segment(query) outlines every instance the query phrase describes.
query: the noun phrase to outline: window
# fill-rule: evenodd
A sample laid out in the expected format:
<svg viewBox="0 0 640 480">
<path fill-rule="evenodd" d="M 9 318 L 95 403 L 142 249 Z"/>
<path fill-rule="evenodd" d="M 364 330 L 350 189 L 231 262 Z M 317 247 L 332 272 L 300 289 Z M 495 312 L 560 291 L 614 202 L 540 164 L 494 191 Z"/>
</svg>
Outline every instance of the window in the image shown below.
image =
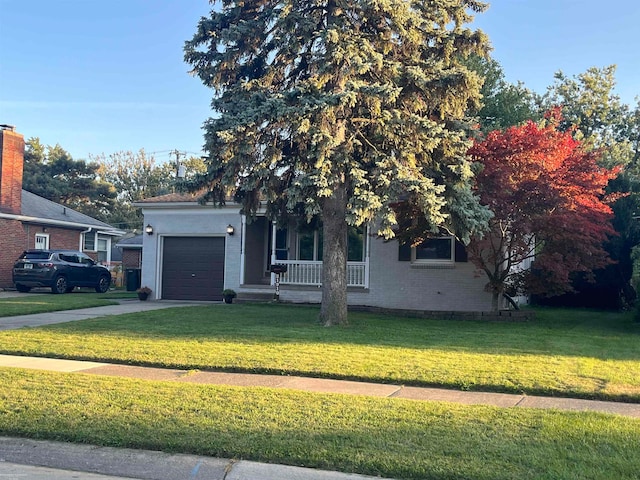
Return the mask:
<svg viewBox="0 0 640 480">
<path fill-rule="evenodd" d="M 321 229 L 308 232 L 298 233 L 297 256 L 298 260 L 323 261 L 323 234 Z M 348 227 L 347 260 L 351 262 L 364 262 L 364 227 Z"/>
<path fill-rule="evenodd" d="M 277 260 L 288 260 L 288 244 L 287 246 L 288 230 L 286 229 L 277 229 L 276 233 L 275 252 Z"/>
<path fill-rule="evenodd" d="M 445 236 L 428 239 L 414 247 L 407 243 L 399 243 L 398 260 L 401 261 L 411 262 L 417 266 L 421 265 L 446 266 L 453 266 L 455 262 L 468 262 L 467 255 L 464 245 L 452 236 Z"/>
<path fill-rule="evenodd" d="M 275 236 L 275 255 L 276 261 L 273 263 L 277 263 L 282 260 L 288 260 L 288 231 L 285 227 L 284 229 L 276 229 Z M 268 244 L 269 248 L 267 257 L 267 266 L 266 264 L 267 271 L 270 271 L 272 263 L 271 250 L 273 239 L 273 232 L 272 228 L 268 228 Z"/>
<path fill-rule="evenodd" d="M 61 253 L 59 255 L 59 259 L 66 262 L 73 263 L 80 263 L 80 261 L 77 255 Z"/>
<path fill-rule="evenodd" d="M 97 259 L 99 263 L 102 262 L 107 262 L 108 260 L 108 243 L 107 239 L 103 238 L 98 238 L 97 247 Z"/>
<path fill-rule="evenodd" d="M 453 237 L 450 236 L 446 237 L 432 238 L 424 241 L 413 249 L 412 261 L 420 262 L 453 262 L 455 258 L 454 241 Z"/>
<path fill-rule="evenodd" d="M 323 236 L 321 230 L 314 230 L 316 231 L 302 233 L 298 233 L 298 246 L 297 253 L 298 251 L 297 260 L 322 261 L 323 247 Z"/>
<path fill-rule="evenodd" d="M 84 236 L 83 241 L 83 250 L 88 251 L 95 251 L 96 233 L 94 232 L 89 232 L 82 235 Z"/>
<path fill-rule="evenodd" d="M 21 255 L 20 259 L 36 260 L 49 260 L 52 255 L 52 253 L 48 252 L 25 252 Z"/>
<path fill-rule="evenodd" d="M 347 260 L 353 262 L 360 262 L 364 261 L 365 248 L 364 245 L 364 228 L 360 227 L 348 226 L 348 256 Z"/>
<path fill-rule="evenodd" d="M 92 258 L 86 255 L 82 254 L 83 255 L 78 255 L 78 263 L 85 265 L 91 266 L 95 264 L 95 263 Z"/>
<path fill-rule="evenodd" d="M 47 234 L 36 234 L 35 237 L 35 249 L 44 250 L 49 248 L 49 235 Z"/>
</svg>

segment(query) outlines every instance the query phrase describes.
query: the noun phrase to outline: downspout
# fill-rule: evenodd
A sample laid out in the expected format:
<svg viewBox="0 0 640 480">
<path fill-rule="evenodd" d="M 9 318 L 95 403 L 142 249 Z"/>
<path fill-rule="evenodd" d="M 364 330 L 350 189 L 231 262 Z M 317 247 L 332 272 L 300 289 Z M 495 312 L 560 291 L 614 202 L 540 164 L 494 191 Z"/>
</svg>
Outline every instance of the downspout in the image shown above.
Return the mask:
<svg viewBox="0 0 640 480">
<path fill-rule="evenodd" d="M 94 229 L 91 227 L 90 226 L 87 230 L 80 232 L 79 245 L 79 251 L 84 252 L 83 247 L 83 239 L 85 234 L 89 233 Z"/>
</svg>

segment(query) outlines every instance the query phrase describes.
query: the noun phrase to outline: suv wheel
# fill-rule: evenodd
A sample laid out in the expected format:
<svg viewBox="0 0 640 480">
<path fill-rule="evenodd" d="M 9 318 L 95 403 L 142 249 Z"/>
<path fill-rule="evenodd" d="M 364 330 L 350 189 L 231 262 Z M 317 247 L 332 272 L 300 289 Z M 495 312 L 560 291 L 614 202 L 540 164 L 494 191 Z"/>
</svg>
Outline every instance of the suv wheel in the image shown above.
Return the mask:
<svg viewBox="0 0 640 480">
<path fill-rule="evenodd" d="M 55 278 L 52 287 L 52 293 L 57 294 L 62 294 L 66 292 L 67 292 L 68 285 L 66 277 L 60 275 Z"/>
<path fill-rule="evenodd" d="M 31 289 L 32 288 L 21 284 L 16 284 L 16 289 L 17 291 L 22 293 L 26 293 L 30 292 Z"/>
<path fill-rule="evenodd" d="M 95 288 L 96 292 L 101 293 L 105 293 L 108 291 L 110 284 L 110 277 L 104 276 L 104 275 L 99 278 L 99 280 L 98 284 Z"/>
</svg>

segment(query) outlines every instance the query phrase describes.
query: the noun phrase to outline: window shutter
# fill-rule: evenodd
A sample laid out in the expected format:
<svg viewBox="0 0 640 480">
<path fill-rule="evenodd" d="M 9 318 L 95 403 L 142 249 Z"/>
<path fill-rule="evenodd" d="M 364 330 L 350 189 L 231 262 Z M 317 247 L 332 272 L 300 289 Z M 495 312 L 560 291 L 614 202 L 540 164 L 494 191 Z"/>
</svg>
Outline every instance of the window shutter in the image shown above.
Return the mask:
<svg viewBox="0 0 640 480">
<path fill-rule="evenodd" d="M 399 243 L 398 260 L 399 261 L 411 261 L 411 245 L 408 243 Z"/>
<path fill-rule="evenodd" d="M 455 262 L 468 262 L 468 258 L 465 246 L 460 242 L 456 240 L 455 243 Z"/>
</svg>

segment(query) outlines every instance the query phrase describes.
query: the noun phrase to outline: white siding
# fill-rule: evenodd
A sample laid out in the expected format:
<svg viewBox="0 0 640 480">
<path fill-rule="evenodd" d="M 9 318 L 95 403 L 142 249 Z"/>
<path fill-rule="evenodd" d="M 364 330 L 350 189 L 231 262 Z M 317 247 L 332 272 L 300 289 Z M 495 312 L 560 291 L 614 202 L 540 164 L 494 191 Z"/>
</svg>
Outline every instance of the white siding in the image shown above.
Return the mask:
<svg viewBox="0 0 640 480">
<path fill-rule="evenodd" d="M 144 210 L 144 225 L 151 224 L 154 230 L 152 235 L 144 234 L 143 243 L 142 268 L 142 285 L 150 287 L 153 291 L 152 295 L 156 300 L 161 289 L 160 283 L 162 263 L 161 253 L 163 237 L 168 236 L 183 236 L 187 237 L 202 236 L 226 236 L 225 269 L 225 277 L 224 282 L 225 288 L 231 288 L 237 291 L 240 284 L 241 217 L 237 206 L 219 209 L 211 207 L 194 206 L 189 208 L 160 209 L 156 208 Z M 230 224 L 235 227 L 235 235 L 226 235 L 226 227 Z"/>
<path fill-rule="evenodd" d="M 369 289 L 350 288 L 348 294 L 349 304 L 396 309 L 459 311 L 491 311 L 491 295 L 484 291 L 486 277 L 477 274 L 472 262 L 457 262 L 452 265 L 431 267 L 398 260 L 398 243 L 394 241 L 385 242 L 379 239 L 371 239 Z M 153 235 L 144 235 L 142 269 L 142 284 L 151 287 L 155 299 L 161 290 L 160 282 L 162 265 L 161 244 L 163 236 L 226 236 L 225 269 L 224 286 L 242 292 L 240 287 L 241 219 L 238 206 L 219 208 L 197 206 L 160 208 L 156 206 L 144 209 L 144 225 L 151 224 L 154 229 Z M 321 301 L 321 289 L 310 287 L 291 287 L 281 286 L 280 297 L 282 301 L 317 303 Z M 226 227 L 230 224 L 235 227 L 235 233 L 232 237 L 226 234 Z M 252 291 L 248 287 L 243 290 Z"/>
<path fill-rule="evenodd" d="M 451 267 L 415 265 L 410 262 L 398 260 L 398 245 L 396 241 L 385 242 L 379 239 L 371 240 L 370 281 L 369 289 L 360 291 L 356 288 L 350 289 L 348 293 L 349 304 L 395 309 L 457 311 L 491 311 L 491 294 L 484 291 L 486 277 L 477 274 L 474 265 L 470 262 L 457 262 Z M 321 290 L 308 288 L 304 289 L 290 289 L 281 286 L 280 300 L 295 302 L 318 303 L 321 298 Z"/>
</svg>

